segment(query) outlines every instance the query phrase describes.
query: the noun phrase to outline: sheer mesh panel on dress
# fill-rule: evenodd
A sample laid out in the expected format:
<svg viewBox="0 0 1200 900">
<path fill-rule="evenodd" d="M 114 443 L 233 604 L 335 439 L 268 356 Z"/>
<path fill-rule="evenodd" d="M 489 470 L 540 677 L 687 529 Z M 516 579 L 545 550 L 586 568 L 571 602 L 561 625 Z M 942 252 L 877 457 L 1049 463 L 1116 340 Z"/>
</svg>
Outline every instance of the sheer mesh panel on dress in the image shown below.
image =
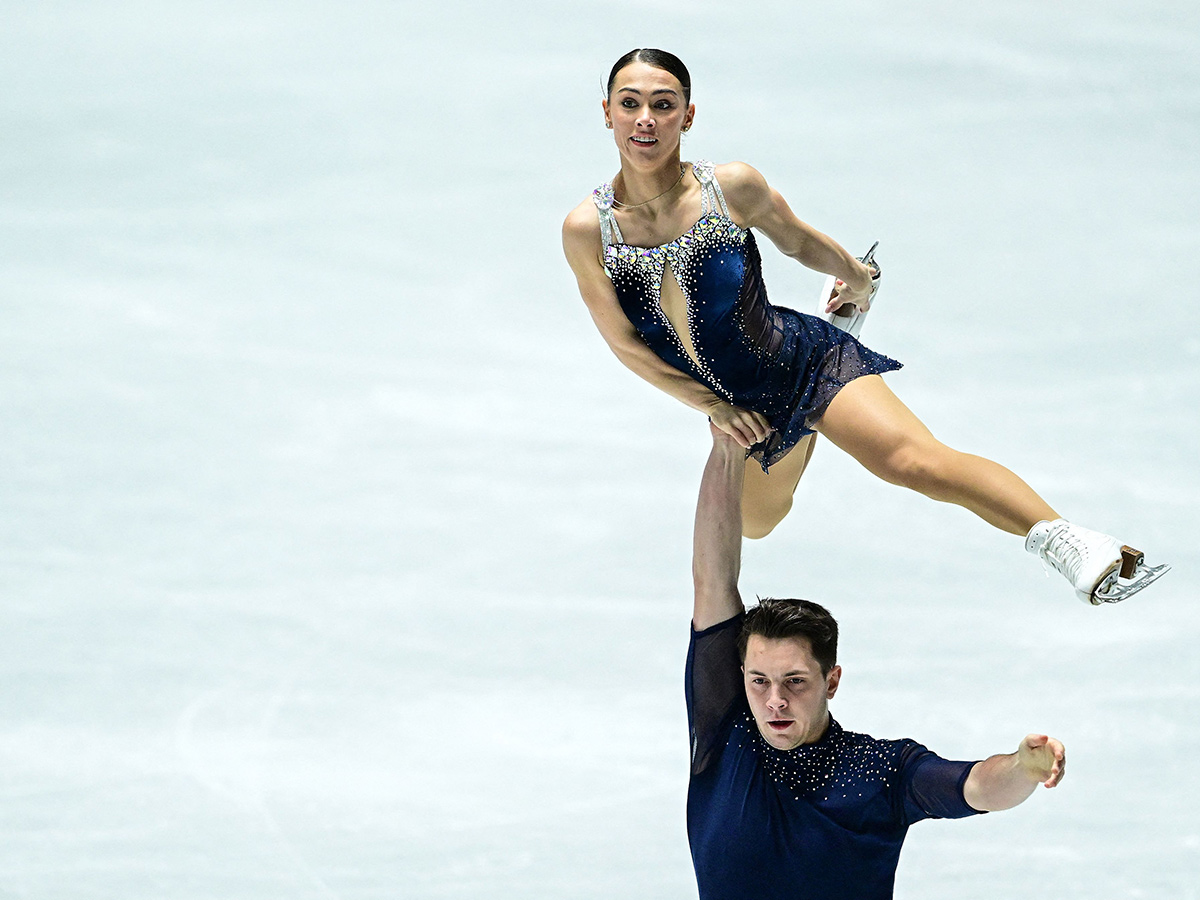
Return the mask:
<svg viewBox="0 0 1200 900">
<path fill-rule="evenodd" d="M 737 314 L 744 335 L 756 353 L 776 359 L 783 346 L 785 335 L 780 316 L 767 300 L 767 294 L 761 271 L 761 262 L 756 242 L 747 241 L 745 274 L 738 302 Z"/>
<path fill-rule="evenodd" d="M 744 614 L 739 614 L 734 618 L 693 635 L 688 657 L 685 690 L 687 697 L 692 743 L 692 772 L 695 776 L 709 767 L 720 748 L 718 744 L 726 719 L 746 703 L 737 642 Z"/>
<path fill-rule="evenodd" d="M 806 418 L 806 427 L 810 429 L 821 417 L 838 392 L 851 381 L 861 376 L 880 373 L 882 367 L 878 363 L 880 355 L 866 348 L 855 340 L 849 339 L 829 349 L 823 360 L 813 398 L 813 408 Z"/>
</svg>

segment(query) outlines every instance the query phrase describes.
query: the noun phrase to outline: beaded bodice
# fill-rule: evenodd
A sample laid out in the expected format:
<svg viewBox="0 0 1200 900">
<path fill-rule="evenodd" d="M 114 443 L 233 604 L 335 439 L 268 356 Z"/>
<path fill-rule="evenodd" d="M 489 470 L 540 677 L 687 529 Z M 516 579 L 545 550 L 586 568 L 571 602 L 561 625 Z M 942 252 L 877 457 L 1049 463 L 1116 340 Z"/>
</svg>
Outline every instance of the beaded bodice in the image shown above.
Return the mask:
<svg viewBox="0 0 1200 900">
<path fill-rule="evenodd" d="M 778 354 L 784 336 L 777 316 L 767 299 L 761 275 L 761 262 L 753 233 L 732 220 L 711 162 L 697 161 L 691 167 L 701 187 L 701 215 L 694 225 L 676 239 L 655 247 L 640 247 L 624 243 L 614 212 L 612 184 L 602 184 L 592 196 L 599 213 L 605 265 L 623 311 L 649 346 L 665 361 L 696 378 L 729 402 L 744 402 L 744 395 L 762 385 L 761 368 Z M 686 302 L 686 322 L 694 358 L 662 308 L 663 281 L 669 266 Z"/>
<path fill-rule="evenodd" d="M 713 213 L 719 212 L 728 219 L 728 212 L 723 193 L 715 177 L 715 166 L 711 161 L 697 160 L 692 165 L 693 174 L 701 186 L 701 219 Z M 609 182 L 605 182 L 593 191 L 593 200 L 598 210 L 606 259 L 610 245 L 630 247 L 622 243 L 623 239 L 613 211 L 615 200 L 613 185 Z M 683 239 L 681 238 L 657 248 L 631 248 L 633 249 L 660 250 Z"/>
</svg>

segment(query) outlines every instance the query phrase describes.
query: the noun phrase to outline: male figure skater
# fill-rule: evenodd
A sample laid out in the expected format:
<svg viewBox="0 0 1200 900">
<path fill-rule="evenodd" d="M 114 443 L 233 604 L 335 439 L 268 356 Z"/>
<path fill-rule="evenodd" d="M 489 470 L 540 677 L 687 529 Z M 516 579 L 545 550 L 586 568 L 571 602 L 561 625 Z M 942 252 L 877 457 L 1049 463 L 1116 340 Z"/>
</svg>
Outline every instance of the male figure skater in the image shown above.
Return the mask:
<svg viewBox="0 0 1200 900">
<path fill-rule="evenodd" d="M 692 765 L 688 801 L 688 831 L 701 900 L 883 900 L 891 897 L 900 850 L 909 824 L 928 817 L 953 818 L 1014 807 L 1028 798 L 1039 783 L 1054 788 L 1065 774 L 1065 750 L 1060 742 L 1045 735 L 1027 735 L 1016 752 L 973 763 L 946 761 L 913 740 L 879 740 L 844 730 L 830 715 L 828 705 L 838 687 L 842 668 L 836 664 L 837 624 L 822 606 L 803 600 L 765 600 L 746 613 L 738 589 L 741 543 L 741 501 L 745 451 L 727 435 L 713 428 L 714 445 L 704 472 L 695 521 L 693 568 L 695 591 L 692 638 L 687 662 L 686 689 L 692 745 Z"/>
</svg>

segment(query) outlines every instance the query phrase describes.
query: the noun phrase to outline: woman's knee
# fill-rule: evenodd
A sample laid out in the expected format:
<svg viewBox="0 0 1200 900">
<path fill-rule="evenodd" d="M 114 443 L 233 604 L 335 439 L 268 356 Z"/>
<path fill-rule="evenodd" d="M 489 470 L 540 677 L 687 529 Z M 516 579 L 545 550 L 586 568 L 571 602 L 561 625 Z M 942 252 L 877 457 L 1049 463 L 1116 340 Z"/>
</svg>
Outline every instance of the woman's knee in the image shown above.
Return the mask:
<svg viewBox="0 0 1200 900">
<path fill-rule="evenodd" d="M 892 483 L 931 496 L 944 494 L 953 481 L 954 458 L 956 452 L 938 443 L 909 444 L 895 450 L 886 459 L 880 476 Z"/>
</svg>

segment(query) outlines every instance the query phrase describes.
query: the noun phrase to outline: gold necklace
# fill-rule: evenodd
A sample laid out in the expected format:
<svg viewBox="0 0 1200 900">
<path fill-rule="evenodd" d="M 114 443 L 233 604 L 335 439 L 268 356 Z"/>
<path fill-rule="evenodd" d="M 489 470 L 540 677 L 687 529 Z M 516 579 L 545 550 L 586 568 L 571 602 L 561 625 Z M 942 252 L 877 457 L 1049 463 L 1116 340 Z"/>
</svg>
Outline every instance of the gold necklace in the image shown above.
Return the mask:
<svg viewBox="0 0 1200 900">
<path fill-rule="evenodd" d="M 617 200 L 614 197 L 613 204 L 614 206 L 621 209 L 629 209 L 641 207 L 662 197 L 674 190 L 683 179 L 686 169 L 685 165 L 682 161 L 680 164 L 680 174 L 676 181 L 668 188 L 654 197 L 636 204 L 627 204 Z"/>
</svg>

